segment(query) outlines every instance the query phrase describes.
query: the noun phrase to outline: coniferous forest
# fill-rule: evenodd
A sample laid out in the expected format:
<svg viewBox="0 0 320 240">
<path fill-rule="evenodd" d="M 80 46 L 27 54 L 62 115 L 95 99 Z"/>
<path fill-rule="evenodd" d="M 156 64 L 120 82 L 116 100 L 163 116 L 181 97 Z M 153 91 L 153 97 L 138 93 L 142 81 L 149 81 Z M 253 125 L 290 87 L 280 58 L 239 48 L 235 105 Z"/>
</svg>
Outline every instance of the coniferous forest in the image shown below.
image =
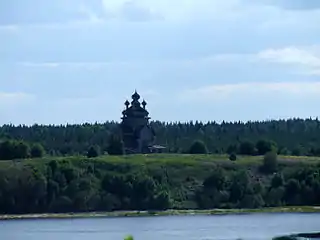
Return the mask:
<svg viewBox="0 0 320 240">
<path fill-rule="evenodd" d="M 320 121 L 317 119 L 292 119 L 287 120 L 241 123 L 243 122 L 224 123 L 219 124 L 214 122 L 204 123 L 199 122 L 177 123 L 150 122 L 156 133 L 157 143 L 166 146 L 169 153 L 187 153 L 194 140 L 199 140 L 204 142 L 209 152 L 217 154 L 228 153 L 234 153 L 246 155 L 253 155 L 257 153 L 257 143 L 262 140 L 270 142 L 277 147 L 278 153 L 284 155 L 297 155 L 320 156 Z M 121 136 L 117 122 L 107 122 L 102 124 L 63 125 L 59 126 L 54 125 L 41 126 L 43 125 L 23 126 L 19 126 L 5 125 L 0 128 L 0 139 L 4 140 L 7 139 L 22 140 L 30 144 L 41 144 L 44 148 L 47 154 L 55 156 L 73 155 L 78 154 L 82 155 L 86 153 L 91 146 L 98 146 L 102 151 L 107 152 L 108 145 L 112 136 Z"/>
<path fill-rule="evenodd" d="M 100 124 L 90 124 L 59 126 L 15 126 L 5 125 L 0 128 L 0 214 L 7 214 L 128 210 L 198 209 L 227 208 L 257 208 L 279 206 L 314 206 L 320 204 L 320 133 L 320 121 L 309 119 L 294 119 L 290 120 L 240 123 L 202 123 L 198 122 L 182 123 L 166 123 L 152 122 L 157 136 L 157 143 L 167 147 L 167 154 L 123 155 L 118 126 L 115 122 Z"/>
</svg>

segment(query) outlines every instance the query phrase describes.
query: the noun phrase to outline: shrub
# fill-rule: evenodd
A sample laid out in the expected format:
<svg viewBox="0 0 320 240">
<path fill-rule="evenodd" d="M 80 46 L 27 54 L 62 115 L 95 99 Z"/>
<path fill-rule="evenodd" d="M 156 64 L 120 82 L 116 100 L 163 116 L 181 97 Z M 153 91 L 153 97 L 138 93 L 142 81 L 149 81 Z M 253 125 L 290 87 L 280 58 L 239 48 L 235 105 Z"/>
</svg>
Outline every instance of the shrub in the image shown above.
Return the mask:
<svg viewBox="0 0 320 240">
<path fill-rule="evenodd" d="M 89 158 L 93 158 L 98 157 L 100 153 L 99 154 L 99 150 L 98 147 L 92 146 L 91 146 L 88 151 L 87 153 L 87 157 Z"/>
<path fill-rule="evenodd" d="M 267 153 L 267 152 L 274 151 L 276 152 L 277 150 L 277 144 L 275 142 L 271 141 L 263 140 L 259 140 L 256 144 L 257 153 L 260 155 L 263 155 Z"/>
<path fill-rule="evenodd" d="M 124 240 L 134 240 L 133 236 L 131 235 L 129 235 L 125 237 Z"/>
<path fill-rule="evenodd" d="M 277 154 L 274 152 L 269 152 L 265 154 L 263 159 L 263 163 L 262 167 L 264 171 L 268 173 L 272 173 L 276 171 L 277 169 L 278 163 Z"/>
<path fill-rule="evenodd" d="M 231 153 L 229 156 L 229 160 L 234 161 L 238 160 L 237 159 L 237 157 L 235 153 Z"/>
<path fill-rule="evenodd" d="M 42 145 L 40 144 L 36 144 L 32 145 L 30 152 L 31 157 L 34 158 L 39 158 L 43 157 L 43 156 L 45 153 L 45 151 Z"/>
<path fill-rule="evenodd" d="M 28 158 L 30 155 L 30 147 L 26 142 L 13 140 L 7 140 L 0 143 L 0 160 L 4 160 L 23 159 Z"/>
<path fill-rule="evenodd" d="M 206 154 L 208 152 L 205 143 L 199 140 L 198 140 L 194 142 L 191 146 L 189 150 L 189 153 L 192 154 Z"/>
</svg>

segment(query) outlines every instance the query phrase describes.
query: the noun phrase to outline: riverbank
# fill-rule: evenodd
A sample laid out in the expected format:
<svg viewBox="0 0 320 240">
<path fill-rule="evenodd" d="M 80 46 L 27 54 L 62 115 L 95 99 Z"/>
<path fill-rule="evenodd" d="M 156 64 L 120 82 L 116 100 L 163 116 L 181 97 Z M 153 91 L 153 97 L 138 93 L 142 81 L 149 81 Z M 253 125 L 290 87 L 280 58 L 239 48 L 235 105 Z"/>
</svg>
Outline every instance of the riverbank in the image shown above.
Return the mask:
<svg viewBox="0 0 320 240">
<path fill-rule="evenodd" d="M 0 161 L 0 203 L 0 213 L 59 213 L 72 212 L 72 214 L 54 214 L 6 215 L 0 219 L 39 218 L 133 216 L 166 215 L 197 214 L 223 214 L 248 212 L 293 211 L 302 211 L 300 207 L 296 210 L 290 210 L 280 207 L 275 209 L 257 210 L 266 206 L 316 205 L 320 206 L 320 160 L 306 159 L 298 159 L 284 160 L 280 155 L 278 161 L 271 163 L 273 170 L 267 170 L 264 165 L 263 156 L 255 156 L 250 158 L 240 157 L 235 161 L 231 161 L 221 155 L 187 155 L 151 154 L 146 156 L 140 155 L 126 156 L 105 156 L 90 159 L 79 156 L 43 159 L 30 159 L 22 161 Z M 118 209 L 215 209 L 210 211 L 190 210 L 170 210 L 162 212 L 146 211 L 139 212 L 133 211 L 110 212 Z M 237 209 L 237 210 L 219 210 L 224 208 Z M 238 210 L 244 208 L 253 210 Z M 316 211 L 312 209 L 303 211 Z"/>
<path fill-rule="evenodd" d="M 72 213 L 58 213 L 36 214 L 26 214 L 16 215 L 12 214 L 4 215 L 0 215 L 0 220 L 7 220 L 30 219 L 54 219 L 77 218 L 83 218 L 116 217 L 128 217 L 151 216 L 159 216 L 182 215 L 211 215 L 240 214 L 263 213 L 320 213 L 320 206 L 301 206 L 297 207 L 279 207 L 271 208 L 249 209 L 223 209 L 201 210 L 177 210 L 155 211 L 125 211 L 103 212 Z"/>
</svg>

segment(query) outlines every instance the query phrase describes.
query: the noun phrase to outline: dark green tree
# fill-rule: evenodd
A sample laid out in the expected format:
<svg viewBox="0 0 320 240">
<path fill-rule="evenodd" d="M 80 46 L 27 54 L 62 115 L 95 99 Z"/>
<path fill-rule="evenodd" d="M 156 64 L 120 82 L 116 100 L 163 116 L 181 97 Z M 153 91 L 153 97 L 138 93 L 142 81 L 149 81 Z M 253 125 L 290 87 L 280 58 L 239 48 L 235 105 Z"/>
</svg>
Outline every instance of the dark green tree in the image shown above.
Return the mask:
<svg viewBox="0 0 320 240">
<path fill-rule="evenodd" d="M 234 154 L 238 152 L 239 152 L 239 146 L 235 144 L 232 144 L 228 146 L 227 151 L 228 154 Z"/>
<path fill-rule="evenodd" d="M 271 181 L 271 186 L 272 188 L 276 188 L 280 187 L 284 185 L 284 178 L 282 174 L 280 173 L 278 173 L 274 175 Z"/>
<path fill-rule="evenodd" d="M 22 141 L 11 140 L 7 140 L 0 143 L 0 159 L 4 160 L 21 159 L 28 158 L 30 155 L 30 148 L 28 144 Z"/>
<path fill-rule="evenodd" d="M 14 159 L 14 151 L 12 141 L 6 140 L 7 141 L 0 142 L 0 159 L 3 160 L 9 160 Z"/>
<path fill-rule="evenodd" d="M 259 140 L 256 145 L 257 152 L 259 155 L 263 155 L 267 153 L 267 152 L 271 152 L 272 151 L 277 152 L 277 147 L 276 143 L 275 143 L 272 141 L 263 140 Z"/>
<path fill-rule="evenodd" d="M 282 206 L 284 202 L 284 198 L 285 188 L 283 187 L 279 187 L 277 188 L 272 188 L 266 193 L 265 200 L 267 206 L 271 207 Z"/>
<path fill-rule="evenodd" d="M 16 159 L 20 158 L 22 159 L 30 157 L 30 147 L 26 142 L 22 141 L 16 141 L 18 142 L 14 142 L 14 154 Z"/>
<path fill-rule="evenodd" d="M 237 155 L 235 153 L 231 153 L 229 156 L 229 160 L 234 161 L 238 160 L 237 159 Z"/>
<path fill-rule="evenodd" d="M 245 141 L 241 143 L 239 149 L 239 154 L 244 155 L 254 155 L 255 153 L 255 147 L 253 143 L 249 141 Z"/>
<path fill-rule="evenodd" d="M 96 146 L 92 146 L 88 149 L 87 156 L 89 158 L 94 158 L 99 156 L 100 152 L 99 148 Z"/>
<path fill-rule="evenodd" d="M 284 197 L 286 202 L 290 205 L 300 205 L 301 203 L 301 196 L 300 194 L 301 190 L 301 186 L 300 182 L 296 179 L 292 178 L 293 179 L 289 179 L 285 186 L 285 190 Z M 308 196 L 303 196 L 306 197 Z"/>
<path fill-rule="evenodd" d="M 272 173 L 276 171 L 277 170 L 278 162 L 277 154 L 274 152 L 269 152 L 265 154 L 263 158 L 263 163 L 262 168 L 264 172 L 268 173 Z"/>
<path fill-rule="evenodd" d="M 226 183 L 226 178 L 224 170 L 220 168 L 216 168 L 211 174 L 211 175 L 204 180 L 203 184 L 204 188 L 215 188 L 218 190 L 223 190 Z"/>
<path fill-rule="evenodd" d="M 191 146 L 189 150 L 189 153 L 192 154 L 207 154 L 208 151 L 206 146 L 204 142 L 199 140 L 196 140 Z"/>
<path fill-rule="evenodd" d="M 44 156 L 45 152 L 45 151 L 42 145 L 38 143 L 37 144 L 33 144 L 30 151 L 30 154 L 32 158 L 40 158 Z"/>
<path fill-rule="evenodd" d="M 279 149 L 278 147 L 278 154 L 281 155 L 290 155 L 290 150 L 289 152 L 288 148 L 284 147 L 280 147 Z"/>
<path fill-rule="evenodd" d="M 123 155 L 124 153 L 124 146 L 123 142 L 121 138 L 115 135 L 112 135 L 109 140 L 108 144 L 107 151 L 109 155 Z"/>
</svg>

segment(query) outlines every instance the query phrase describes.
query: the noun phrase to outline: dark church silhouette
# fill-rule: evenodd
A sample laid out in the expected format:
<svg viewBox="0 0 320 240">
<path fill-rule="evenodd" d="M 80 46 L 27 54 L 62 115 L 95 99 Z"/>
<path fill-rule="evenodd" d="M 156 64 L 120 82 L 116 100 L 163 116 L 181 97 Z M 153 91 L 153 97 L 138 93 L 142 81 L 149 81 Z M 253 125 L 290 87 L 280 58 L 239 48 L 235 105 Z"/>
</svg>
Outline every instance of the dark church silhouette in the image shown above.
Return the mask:
<svg viewBox="0 0 320 240">
<path fill-rule="evenodd" d="M 159 145 L 155 145 L 156 139 L 156 135 L 154 130 L 148 121 L 150 120 L 149 113 L 146 109 L 147 102 L 144 99 L 140 104 L 140 96 L 136 90 L 132 96 L 131 104 L 127 99 L 125 102 L 125 109 L 122 113 L 123 115 L 121 125 L 122 138 L 124 145 L 126 154 L 143 153 L 147 153 L 162 152 L 165 147 Z"/>
</svg>

